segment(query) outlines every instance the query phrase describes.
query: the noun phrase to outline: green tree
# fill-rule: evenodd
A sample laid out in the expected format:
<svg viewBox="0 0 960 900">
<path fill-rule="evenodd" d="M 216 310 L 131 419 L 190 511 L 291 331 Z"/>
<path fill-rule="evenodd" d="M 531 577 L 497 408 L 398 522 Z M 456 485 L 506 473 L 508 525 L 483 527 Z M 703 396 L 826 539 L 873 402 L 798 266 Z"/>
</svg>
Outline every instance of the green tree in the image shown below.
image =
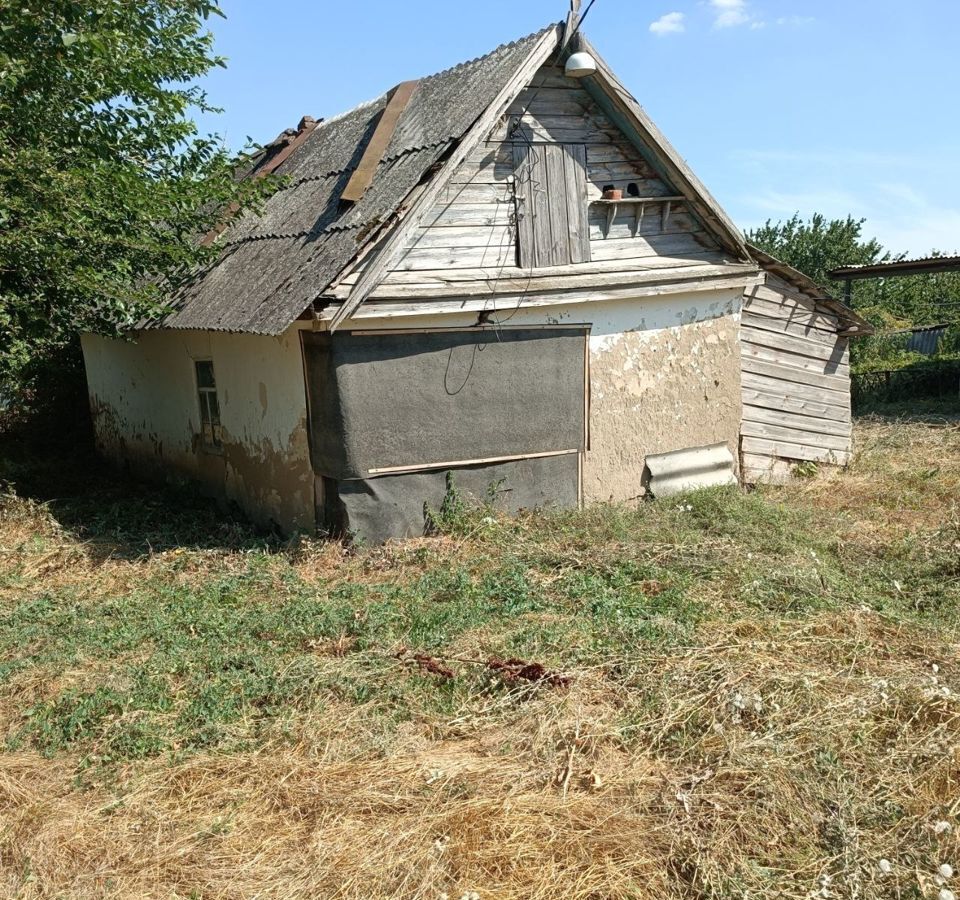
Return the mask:
<svg viewBox="0 0 960 900">
<path fill-rule="evenodd" d="M 215 55 L 206 21 L 221 12 L 212 0 L 0 0 L 0 387 L 6 403 L 29 394 L 39 371 L 52 360 L 76 360 L 76 334 L 82 330 L 113 334 L 161 310 L 165 293 L 213 251 L 199 246 L 196 238 L 215 223 L 225 205 L 249 203 L 266 185 L 232 178 L 236 163 L 215 135 L 200 135 L 190 113 L 213 110 L 196 80 L 224 61 Z"/>
<path fill-rule="evenodd" d="M 895 368 L 920 359 L 919 355 L 904 351 L 905 339 L 885 336 L 886 332 L 917 326 L 957 321 L 960 317 L 960 273 L 941 273 L 900 278 L 872 279 L 851 282 L 851 305 L 875 326 L 878 336 L 853 342 L 852 349 L 853 360 L 857 368 Z M 804 273 L 838 297 L 843 298 L 844 285 L 830 279 L 829 272 L 841 266 L 870 264 L 905 258 L 905 254 L 891 254 L 874 238 L 865 238 L 863 234 L 864 219 L 847 218 L 830 220 L 821 214 L 814 214 L 807 222 L 796 214 L 786 221 L 767 221 L 764 226 L 745 233 L 748 241 Z M 956 339 L 952 333 L 942 349 L 950 351 Z M 937 250 L 929 255 L 941 255 Z"/>
<path fill-rule="evenodd" d="M 865 221 L 848 216 L 844 219 L 828 220 L 823 214 L 815 214 L 806 222 L 796 213 L 789 220 L 773 222 L 769 220 L 761 227 L 745 233 L 749 242 L 802 272 L 822 286 L 832 285 L 828 272 L 843 265 L 859 265 L 886 261 L 891 258 L 876 239 L 865 239 L 862 234 Z"/>
</svg>

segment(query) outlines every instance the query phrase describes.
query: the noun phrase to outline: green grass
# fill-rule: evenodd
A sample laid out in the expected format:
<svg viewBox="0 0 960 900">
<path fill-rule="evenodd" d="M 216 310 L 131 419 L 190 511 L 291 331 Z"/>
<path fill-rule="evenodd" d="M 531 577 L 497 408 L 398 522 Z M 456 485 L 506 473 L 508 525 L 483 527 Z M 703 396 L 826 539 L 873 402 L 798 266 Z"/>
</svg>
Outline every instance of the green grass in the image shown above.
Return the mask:
<svg viewBox="0 0 960 900">
<path fill-rule="evenodd" d="M 818 610 L 863 605 L 894 615 L 944 621 L 956 612 L 956 559 L 908 536 L 878 559 L 850 563 L 833 529 L 825 529 L 811 508 L 784 505 L 775 492 L 711 489 L 632 509 L 610 506 L 486 523 L 487 511 L 448 503 L 436 525 L 469 549 L 456 555 L 443 543 L 395 553 L 395 579 L 364 578 L 363 564 L 319 582 L 305 579 L 297 551 L 272 543 L 232 521 L 209 532 L 209 509 L 176 506 L 179 496 L 112 496 L 100 506 L 87 494 L 62 503 L 67 519 L 84 521 L 85 534 L 131 558 L 151 558 L 152 548 L 174 548 L 186 535 L 224 541 L 230 554 L 196 550 L 156 557 L 144 578 L 125 591 L 92 595 L 69 581 L 53 588 L 13 567 L 3 573 L 0 586 L 17 593 L 0 611 L 0 699 L 25 703 L 21 720 L 7 735 L 9 748 L 32 746 L 47 754 L 72 749 L 102 763 L 205 748 L 234 749 L 255 746 L 290 718 L 348 704 L 395 727 L 411 718 L 482 707 L 493 693 L 512 690 L 478 663 L 492 656 L 532 659 L 555 671 L 602 665 L 645 647 L 687 647 L 711 618 L 737 616 L 801 616 Z M 397 659 L 404 650 L 435 656 L 467 657 L 479 664 L 460 665 L 450 682 Z M 44 551 L 45 538 L 33 534 L 19 549 L 25 561 Z M 57 686 L 38 698 L 29 693 L 39 681 Z M 323 652 L 337 641 L 344 655 Z"/>
<path fill-rule="evenodd" d="M 814 897 L 828 875 L 835 896 L 928 896 L 935 863 L 956 857 L 957 644 L 960 620 L 960 430 L 932 416 L 910 424 L 876 418 L 858 426 L 858 458 L 846 473 L 820 469 L 786 488 L 708 490 L 656 502 L 509 517 L 450 498 L 434 515 L 435 537 L 378 547 L 354 547 L 261 534 L 196 498 L 129 483 L 89 463 L 0 456 L 0 470 L 11 484 L 0 498 L 0 781 L 0 880 L 10 896 L 459 896 L 478 886 L 483 896 Z M 528 680 L 497 663 L 512 658 L 532 664 Z M 892 859 L 896 876 L 879 878 L 879 858 Z"/>
</svg>

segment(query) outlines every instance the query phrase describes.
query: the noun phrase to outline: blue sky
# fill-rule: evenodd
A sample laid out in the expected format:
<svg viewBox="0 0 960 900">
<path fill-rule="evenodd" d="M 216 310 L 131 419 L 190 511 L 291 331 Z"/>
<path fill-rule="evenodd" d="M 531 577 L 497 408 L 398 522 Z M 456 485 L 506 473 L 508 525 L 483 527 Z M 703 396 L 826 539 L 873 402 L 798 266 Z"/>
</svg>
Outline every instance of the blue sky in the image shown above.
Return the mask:
<svg viewBox="0 0 960 900">
<path fill-rule="evenodd" d="M 896 252 L 960 251 L 960 0 L 596 0 L 583 30 L 733 219 L 744 228 L 800 212 L 867 217 L 866 231 Z M 212 20 L 217 51 L 228 58 L 228 69 L 213 72 L 205 83 L 212 101 L 226 110 L 222 116 L 202 118 L 202 127 L 223 134 L 231 146 L 240 147 L 248 135 L 264 143 L 305 114 L 326 118 L 373 97 L 402 80 L 433 73 L 565 17 L 566 0 L 488 0 L 470 3 L 435 0 L 269 0 L 222 0 L 227 20 Z"/>
</svg>

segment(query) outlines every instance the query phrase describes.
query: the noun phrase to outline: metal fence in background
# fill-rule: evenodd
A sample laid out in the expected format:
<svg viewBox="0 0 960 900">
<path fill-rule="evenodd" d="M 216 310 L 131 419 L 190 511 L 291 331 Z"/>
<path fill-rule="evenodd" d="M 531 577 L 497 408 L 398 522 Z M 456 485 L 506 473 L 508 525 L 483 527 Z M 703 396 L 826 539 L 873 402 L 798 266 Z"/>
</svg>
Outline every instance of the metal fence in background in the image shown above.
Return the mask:
<svg viewBox="0 0 960 900">
<path fill-rule="evenodd" d="M 854 406 L 861 406 L 866 404 L 908 400 L 918 398 L 960 399 L 960 359 L 949 359 L 932 361 L 906 367 L 900 370 L 871 372 L 852 375 L 851 398 Z"/>
</svg>

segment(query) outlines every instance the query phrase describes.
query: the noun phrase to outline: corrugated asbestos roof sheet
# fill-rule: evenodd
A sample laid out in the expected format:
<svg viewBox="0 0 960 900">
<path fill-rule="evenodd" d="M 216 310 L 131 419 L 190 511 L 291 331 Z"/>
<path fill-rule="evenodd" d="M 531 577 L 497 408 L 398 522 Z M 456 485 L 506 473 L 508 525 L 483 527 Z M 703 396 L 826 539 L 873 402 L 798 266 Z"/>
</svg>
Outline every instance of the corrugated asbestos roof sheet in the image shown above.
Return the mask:
<svg viewBox="0 0 960 900">
<path fill-rule="evenodd" d="M 218 259 L 172 299 L 175 309 L 159 323 L 159 327 L 278 334 L 285 330 L 355 257 L 377 225 L 388 219 L 412 190 L 490 104 L 548 28 L 522 39 L 502 46 L 487 55 L 422 80 L 401 117 L 372 182 L 362 199 L 340 215 L 340 196 L 371 137 L 388 95 L 317 125 L 275 172 L 288 180 L 255 215 L 248 213 L 229 225 L 222 237 L 223 251 Z"/>
<path fill-rule="evenodd" d="M 960 271 L 960 256 L 937 256 L 912 259 L 905 259 L 873 264 L 862 264 L 846 266 L 835 269 L 829 273 L 831 278 L 856 280 L 877 277 L 944 272 L 949 271 Z"/>
</svg>

